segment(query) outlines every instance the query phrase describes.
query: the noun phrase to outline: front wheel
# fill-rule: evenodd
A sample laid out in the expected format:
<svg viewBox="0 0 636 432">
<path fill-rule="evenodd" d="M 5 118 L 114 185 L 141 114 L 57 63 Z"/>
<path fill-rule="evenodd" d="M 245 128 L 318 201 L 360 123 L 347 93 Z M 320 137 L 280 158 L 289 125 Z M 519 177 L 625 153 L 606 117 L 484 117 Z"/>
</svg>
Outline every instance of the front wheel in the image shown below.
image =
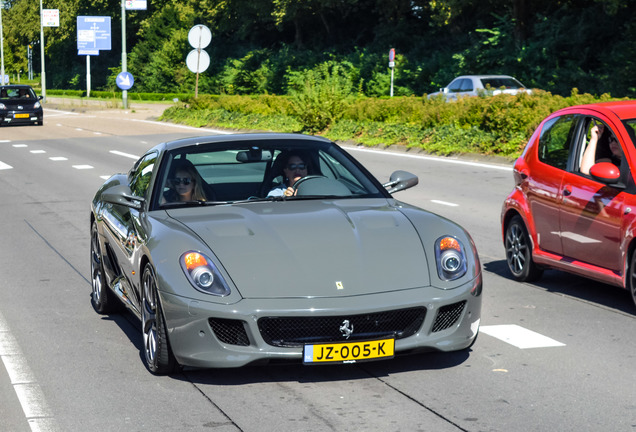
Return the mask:
<svg viewBox="0 0 636 432">
<path fill-rule="evenodd" d="M 532 247 L 530 237 L 523 221 L 521 217 L 517 215 L 511 219 L 506 229 L 505 238 L 505 247 L 507 264 L 514 278 L 519 281 L 529 282 L 537 280 L 542 276 L 543 270 L 536 265 L 532 259 Z"/>
<path fill-rule="evenodd" d="M 149 264 L 144 268 L 143 279 L 142 320 L 144 349 L 146 362 L 150 372 L 156 375 L 162 375 L 169 374 L 175 371 L 177 367 L 177 363 L 170 346 L 168 339 L 165 321 L 158 293 L 157 280 L 153 267 Z"/>
<path fill-rule="evenodd" d="M 91 263 L 91 280 L 92 284 L 91 303 L 96 312 L 100 314 L 107 314 L 116 311 L 118 306 L 118 301 L 115 296 L 106 285 L 104 274 L 98 228 L 97 227 L 97 222 L 93 222 L 91 230 L 91 247 L 90 251 Z"/>
<path fill-rule="evenodd" d="M 636 250 L 632 254 L 628 271 L 628 278 L 627 285 L 630 292 L 633 303 L 636 305 Z"/>
</svg>

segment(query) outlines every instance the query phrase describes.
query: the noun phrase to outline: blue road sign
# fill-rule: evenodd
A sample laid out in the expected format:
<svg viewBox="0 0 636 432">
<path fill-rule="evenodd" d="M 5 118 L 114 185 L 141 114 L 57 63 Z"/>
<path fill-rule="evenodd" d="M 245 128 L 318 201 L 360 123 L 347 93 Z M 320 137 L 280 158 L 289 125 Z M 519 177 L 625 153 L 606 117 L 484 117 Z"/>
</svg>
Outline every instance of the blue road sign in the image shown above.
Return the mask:
<svg viewBox="0 0 636 432">
<path fill-rule="evenodd" d="M 111 50 L 111 17 L 101 16 L 77 16 L 77 46 L 79 55 L 98 55 L 100 50 Z"/>
<path fill-rule="evenodd" d="M 128 90 L 132 87 L 134 83 L 134 79 L 132 75 L 128 72 L 121 72 L 117 75 L 116 79 L 116 83 L 118 87 L 122 90 Z"/>
</svg>

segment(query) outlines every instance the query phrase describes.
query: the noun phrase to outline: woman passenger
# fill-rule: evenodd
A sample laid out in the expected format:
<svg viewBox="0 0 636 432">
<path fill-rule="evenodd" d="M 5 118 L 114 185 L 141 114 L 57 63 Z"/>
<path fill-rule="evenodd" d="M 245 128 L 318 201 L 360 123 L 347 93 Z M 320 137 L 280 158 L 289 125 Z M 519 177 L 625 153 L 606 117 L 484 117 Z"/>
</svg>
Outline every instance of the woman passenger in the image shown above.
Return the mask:
<svg viewBox="0 0 636 432">
<path fill-rule="evenodd" d="M 203 186 L 203 180 L 193 164 L 187 160 L 179 160 L 175 162 L 175 166 L 173 170 L 173 176 L 168 179 L 169 190 L 165 192 L 162 198 L 162 204 L 166 202 L 171 202 L 204 201 L 208 201 Z"/>
</svg>

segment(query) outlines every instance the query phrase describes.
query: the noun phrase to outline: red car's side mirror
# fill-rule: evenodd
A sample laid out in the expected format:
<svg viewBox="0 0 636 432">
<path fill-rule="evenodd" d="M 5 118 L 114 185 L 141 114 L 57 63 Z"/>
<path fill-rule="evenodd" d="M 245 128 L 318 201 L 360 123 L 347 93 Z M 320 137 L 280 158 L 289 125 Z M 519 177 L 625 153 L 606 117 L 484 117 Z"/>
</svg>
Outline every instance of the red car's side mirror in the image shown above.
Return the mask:
<svg viewBox="0 0 636 432">
<path fill-rule="evenodd" d="M 590 175 L 595 179 L 601 182 L 606 184 L 610 184 L 618 182 L 620 175 L 620 169 L 613 164 L 609 162 L 599 162 L 591 167 L 590 171 Z"/>
</svg>

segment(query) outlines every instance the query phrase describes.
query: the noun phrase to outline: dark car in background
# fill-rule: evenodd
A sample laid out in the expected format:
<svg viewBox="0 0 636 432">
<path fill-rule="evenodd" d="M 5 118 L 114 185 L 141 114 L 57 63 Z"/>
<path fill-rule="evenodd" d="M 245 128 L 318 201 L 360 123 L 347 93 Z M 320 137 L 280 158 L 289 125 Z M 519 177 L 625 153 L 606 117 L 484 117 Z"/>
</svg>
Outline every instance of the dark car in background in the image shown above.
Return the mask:
<svg viewBox="0 0 636 432">
<path fill-rule="evenodd" d="M 0 126 L 30 124 L 43 125 L 43 111 L 41 103 L 42 96 L 38 97 L 32 87 L 28 85 L 4 85 L 0 87 Z"/>
</svg>

